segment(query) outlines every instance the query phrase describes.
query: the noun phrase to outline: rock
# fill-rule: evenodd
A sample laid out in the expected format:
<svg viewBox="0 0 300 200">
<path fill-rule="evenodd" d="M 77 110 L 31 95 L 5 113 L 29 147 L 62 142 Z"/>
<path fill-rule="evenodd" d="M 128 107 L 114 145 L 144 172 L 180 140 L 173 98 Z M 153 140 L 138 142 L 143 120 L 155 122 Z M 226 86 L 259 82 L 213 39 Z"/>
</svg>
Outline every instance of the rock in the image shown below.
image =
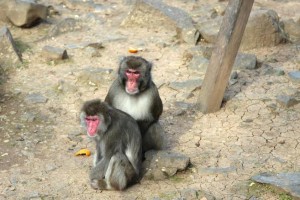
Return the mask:
<svg viewBox="0 0 300 200">
<path fill-rule="evenodd" d="M 150 28 L 157 29 L 157 27 L 164 27 L 168 29 L 176 31 L 178 38 L 190 44 L 196 44 L 198 40 L 200 35 L 197 29 L 194 27 L 192 19 L 186 12 L 178 8 L 173 7 L 165 4 L 160 0 L 141 0 L 137 1 L 132 10 L 126 18 L 121 24 L 126 27 L 135 26 L 140 26 Z"/>
<path fill-rule="evenodd" d="M 272 174 L 265 172 L 252 177 L 251 179 L 257 182 L 262 183 L 274 185 L 276 187 L 278 187 L 284 190 L 294 197 L 299 198 L 300 198 L 300 172 L 290 172 L 284 173 Z"/>
<path fill-rule="evenodd" d="M 46 37 L 54 37 L 64 33 L 80 30 L 82 28 L 79 22 L 76 20 L 72 18 L 66 18 L 57 23 L 54 27 L 50 29 Z"/>
<path fill-rule="evenodd" d="M 266 47 L 275 46 L 284 41 L 285 37 L 286 37 L 281 27 L 278 16 L 276 12 L 272 10 L 253 10 L 250 14 L 250 16 L 247 24 L 245 30 L 242 40 L 241 45 L 241 50 L 247 50 L 262 47 Z M 217 39 L 218 34 L 222 21 L 222 17 L 219 17 L 205 21 L 200 22 L 196 25 L 205 41 L 211 43 L 215 43 Z"/>
<path fill-rule="evenodd" d="M 192 60 L 191 61 L 188 66 L 188 69 L 194 70 L 201 73 L 205 73 L 207 69 L 209 62 L 209 60 L 203 57 L 197 56 L 193 56 Z"/>
<path fill-rule="evenodd" d="M 235 61 L 233 67 L 233 69 L 248 69 L 250 70 L 255 69 L 257 68 L 256 64 L 256 60 L 257 60 L 255 55 L 251 54 L 238 53 Z"/>
<path fill-rule="evenodd" d="M 230 78 L 232 80 L 237 79 L 238 78 L 238 74 L 237 71 L 232 71 Z"/>
<path fill-rule="evenodd" d="M 45 171 L 48 172 L 54 171 L 58 168 L 60 167 L 53 163 L 48 163 L 46 166 L 46 167 Z"/>
<path fill-rule="evenodd" d="M 195 200 L 199 199 L 197 197 L 197 190 L 189 188 L 185 189 L 184 189 L 181 191 L 180 192 L 181 197 L 185 200 Z"/>
<path fill-rule="evenodd" d="M 184 51 L 183 55 L 183 59 L 187 61 L 189 61 L 195 56 L 203 57 L 207 59 L 210 59 L 212 52 L 213 48 L 210 46 L 196 45 L 198 46 L 194 46 Z"/>
<path fill-rule="evenodd" d="M 253 10 L 250 15 L 247 25 L 245 29 L 244 35 L 242 39 L 241 45 L 241 49 L 246 50 L 262 47 L 268 47 L 275 46 L 282 42 L 282 40 L 283 42 L 285 37 L 279 22 L 279 18 L 276 12 L 272 10 Z"/>
<path fill-rule="evenodd" d="M 82 49 L 86 48 L 91 47 L 95 49 L 103 49 L 104 47 L 102 43 L 103 42 L 81 42 L 83 43 L 71 44 L 67 44 L 66 47 L 68 49 Z"/>
<path fill-rule="evenodd" d="M 75 85 L 68 83 L 63 80 L 59 80 L 57 84 L 54 86 L 54 90 L 58 93 L 64 93 L 62 94 L 69 93 L 74 93 L 78 91 L 78 89 Z"/>
<path fill-rule="evenodd" d="M 291 19 L 283 21 L 284 27 L 285 32 L 286 32 L 289 42 L 290 41 L 294 43 L 300 43 L 300 24 L 296 23 L 293 19 Z"/>
<path fill-rule="evenodd" d="M 215 200 L 215 197 L 201 190 L 197 190 L 192 188 L 185 188 L 187 189 L 183 189 L 180 191 L 171 191 L 160 193 L 158 198 L 157 196 L 148 198 L 146 199 L 153 200 L 163 200 L 167 199 L 178 200 Z"/>
<path fill-rule="evenodd" d="M 7 17 L 14 25 L 22 27 L 30 27 L 34 25 L 42 19 L 43 20 L 47 19 L 48 13 L 48 7 L 44 6 L 45 5 L 35 3 L 35 1 L 31 0 L 10 0 L 12 1 L 7 1 L 6 6 L 7 6 L 6 15 Z"/>
<path fill-rule="evenodd" d="M 36 114 L 29 112 L 25 112 L 25 113 L 21 115 L 21 121 L 28 122 L 33 122 L 36 118 Z"/>
<path fill-rule="evenodd" d="M 229 166 L 231 167 L 216 167 L 200 168 L 198 169 L 199 173 L 204 174 L 227 174 L 232 172 L 236 172 L 237 168 L 235 167 Z"/>
<path fill-rule="evenodd" d="M 0 22 L 7 22 L 7 18 L 5 12 L 7 9 L 7 5 L 6 7 L 7 1 L 5 0 L 0 0 Z"/>
<path fill-rule="evenodd" d="M 44 46 L 42 50 L 42 55 L 48 60 L 56 60 L 54 61 L 61 60 L 69 58 L 68 57 L 67 51 L 64 49 L 59 48 L 50 46 Z"/>
<path fill-rule="evenodd" d="M 278 103 L 282 105 L 284 107 L 288 108 L 293 106 L 299 103 L 300 103 L 300 102 L 293 97 L 289 96 L 281 95 L 276 97 L 278 98 L 276 99 Z"/>
<path fill-rule="evenodd" d="M 200 88 L 202 84 L 202 79 L 198 78 L 200 79 L 191 79 L 186 81 L 180 82 L 171 82 L 169 85 L 169 87 L 175 90 L 179 91 L 183 90 L 187 92 L 189 91 L 191 92 L 195 90 Z"/>
<path fill-rule="evenodd" d="M 211 196 L 213 195 L 207 194 L 207 193 L 203 191 L 190 188 L 187 188 L 182 190 L 181 189 L 180 194 L 182 199 L 185 200 L 215 200 L 215 197 Z"/>
<path fill-rule="evenodd" d="M 145 153 L 145 160 L 143 163 L 144 178 L 146 179 L 157 180 L 162 180 L 175 175 L 178 171 L 182 171 L 185 170 L 190 162 L 190 158 L 184 155 L 178 153 L 174 153 L 169 151 L 153 151 L 153 150 Z"/>
<path fill-rule="evenodd" d="M 78 82 L 86 84 L 93 86 L 100 86 L 106 84 L 108 84 L 108 81 L 112 80 L 111 72 L 113 71 L 112 69 L 94 68 L 89 68 L 82 70 L 78 76 L 77 79 Z"/>
<path fill-rule="evenodd" d="M 206 42 L 211 43 L 215 43 L 217 39 L 218 34 L 222 21 L 222 17 L 217 17 L 217 18 L 204 21 L 197 23 L 196 27 L 197 27 L 202 37 Z"/>
<path fill-rule="evenodd" d="M 182 101 L 178 101 L 174 102 L 174 105 L 179 108 L 182 109 L 186 110 L 193 107 L 193 104 L 184 102 Z"/>
<path fill-rule="evenodd" d="M 7 67 L 11 67 L 15 65 L 18 65 L 22 63 L 22 58 L 21 53 L 17 50 L 15 42 L 8 28 L 6 27 L 2 27 L 0 30 L 0 47 L 1 45 L 0 52 L 0 66 Z"/>
<path fill-rule="evenodd" d="M 285 74 L 284 70 L 277 68 L 279 69 L 275 69 L 271 66 L 267 64 L 263 63 L 261 67 L 262 71 L 261 69 L 261 74 L 264 75 L 273 75 L 280 76 L 285 75 Z"/>
<path fill-rule="evenodd" d="M 135 4 L 137 0 L 122 0 L 122 3 L 125 5 L 131 5 Z"/>
<path fill-rule="evenodd" d="M 293 71 L 288 73 L 288 77 L 294 82 L 296 83 L 300 83 L 300 71 Z"/>
<path fill-rule="evenodd" d="M 29 94 L 26 98 L 25 96 L 25 101 L 30 104 L 42 103 L 46 103 L 48 99 L 41 94 L 39 93 L 32 93 L 34 94 Z"/>
</svg>

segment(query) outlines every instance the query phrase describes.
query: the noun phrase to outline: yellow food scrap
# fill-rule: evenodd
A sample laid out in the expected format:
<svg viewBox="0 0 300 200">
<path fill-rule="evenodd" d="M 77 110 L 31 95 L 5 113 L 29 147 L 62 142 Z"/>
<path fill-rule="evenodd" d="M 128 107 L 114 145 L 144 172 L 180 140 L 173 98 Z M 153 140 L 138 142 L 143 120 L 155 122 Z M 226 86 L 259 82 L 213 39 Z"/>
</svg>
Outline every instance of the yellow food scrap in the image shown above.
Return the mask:
<svg viewBox="0 0 300 200">
<path fill-rule="evenodd" d="M 138 51 L 139 50 L 134 48 L 130 48 L 127 50 L 131 53 L 137 53 Z"/>
<path fill-rule="evenodd" d="M 75 156 L 83 155 L 90 156 L 91 154 L 90 150 L 86 149 L 82 149 L 78 151 L 75 153 Z"/>
</svg>

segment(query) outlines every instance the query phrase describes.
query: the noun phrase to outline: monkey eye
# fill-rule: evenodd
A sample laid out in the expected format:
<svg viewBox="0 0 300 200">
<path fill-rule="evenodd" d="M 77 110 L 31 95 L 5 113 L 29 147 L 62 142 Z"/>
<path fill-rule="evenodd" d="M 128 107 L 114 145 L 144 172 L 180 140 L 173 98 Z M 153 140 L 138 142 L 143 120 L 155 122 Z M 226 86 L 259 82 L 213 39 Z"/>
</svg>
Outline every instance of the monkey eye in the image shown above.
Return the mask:
<svg viewBox="0 0 300 200">
<path fill-rule="evenodd" d="M 135 74 L 136 75 L 140 74 L 140 72 L 136 70 L 128 69 L 126 71 L 127 74 Z"/>
<path fill-rule="evenodd" d="M 97 121 L 97 118 L 87 117 L 84 119 L 87 121 Z"/>
</svg>

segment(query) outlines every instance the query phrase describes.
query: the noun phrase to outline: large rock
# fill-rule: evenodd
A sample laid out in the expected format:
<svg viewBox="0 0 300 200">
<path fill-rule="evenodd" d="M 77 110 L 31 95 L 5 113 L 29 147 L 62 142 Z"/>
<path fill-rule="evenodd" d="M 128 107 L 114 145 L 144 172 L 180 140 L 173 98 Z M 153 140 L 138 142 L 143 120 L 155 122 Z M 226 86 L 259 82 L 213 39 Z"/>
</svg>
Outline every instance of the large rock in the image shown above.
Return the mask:
<svg viewBox="0 0 300 200">
<path fill-rule="evenodd" d="M 14 25 L 22 27 L 29 27 L 36 24 L 38 22 L 42 19 L 44 20 L 47 18 L 48 14 L 48 7 L 41 4 L 37 4 L 32 0 L 11 0 L 6 2 L 6 16 Z"/>
<path fill-rule="evenodd" d="M 165 4 L 160 0 L 141 0 L 137 1 L 133 9 L 122 23 L 123 26 L 129 27 L 134 25 L 156 29 L 159 27 L 164 27 L 168 29 L 176 31 L 179 38 L 184 41 L 191 44 L 195 44 L 198 40 L 200 35 L 197 29 L 194 27 L 192 19 L 186 12 L 178 8 L 172 7 Z"/>
<path fill-rule="evenodd" d="M 282 42 L 282 40 L 283 42 L 285 37 L 279 22 L 279 18 L 276 12 L 272 10 L 253 10 L 251 13 L 242 39 L 241 48 L 245 50 L 257 48 L 262 47 L 266 47 L 275 46 Z"/>
<path fill-rule="evenodd" d="M 200 88 L 202 84 L 202 82 L 203 80 L 199 78 L 195 79 L 192 79 L 180 82 L 171 82 L 169 85 L 169 87 L 175 90 L 180 92 L 181 91 L 191 92 L 195 90 Z"/>
<path fill-rule="evenodd" d="M 282 189 L 288 192 L 293 196 L 297 198 L 297 199 L 300 198 L 300 172 L 291 172 L 289 173 L 284 173 L 274 174 L 266 173 L 262 173 L 251 178 L 253 180 L 260 183 L 264 183 L 273 185 Z"/>
<path fill-rule="evenodd" d="M 146 160 L 143 163 L 143 171 L 144 177 L 145 179 L 156 180 L 162 180 L 175 175 L 178 171 L 182 171 L 186 169 L 188 166 L 190 162 L 190 158 L 186 156 L 181 154 L 168 151 L 149 151 L 145 153 Z"/>
<path fill-rule="evenodd" d="M 284 29 L 287 34 L 288 40 L 294 43 L 300 43 L 300 23 L 296 23 L 293 19 L 288 19 L 290 20 L 283 21 L 284 27 Z"/>
<path fill-rule="evenodd" d="M 82 28 L 80 24 L 77 19 L 71 18 L 65 18 L 60 21 L 54 26 L 50 29 L 47 36 L 45 37 L 54 37 L 59 35 L 62 34 L 69 32 L 80 30 Z"/>
<path fill-rule="evenodd" d="M 0 30 L 0 66 L 4 67 L 2 68 L 7 68 L 14 65 L 18 65 L 22 63 L 22 60 L 21 53 L 17 50 L 16 45 L 10 32 L 8 28 L 6 27 L 2 27 Z"/>
<path fill-rule="evenodd" d="M 276 12 L 272 10 L 253 10 L 250 15 L 248 22 L 245 29 L 241 44 L 241 49 L 246 50 L 263 47 L 275 46 L 282 42 L 286 37 L 280 25 L 279 18 Z M 199 30 L 201 35 L 205 41 L 211 43 L 215 43 L 217 39 L 218 34 L 222 21 L 222 17 L 218 17 L 210 20 L 197 23 L 197 27 Z"/>
</svg>

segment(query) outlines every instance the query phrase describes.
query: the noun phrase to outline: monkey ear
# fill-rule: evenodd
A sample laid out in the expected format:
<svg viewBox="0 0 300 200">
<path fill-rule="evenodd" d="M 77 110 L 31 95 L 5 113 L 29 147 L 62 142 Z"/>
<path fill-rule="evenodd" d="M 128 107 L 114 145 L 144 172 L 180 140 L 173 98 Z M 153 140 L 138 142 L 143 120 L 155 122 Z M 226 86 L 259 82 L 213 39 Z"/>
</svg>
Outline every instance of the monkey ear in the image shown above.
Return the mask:
<svg viewBox="0 0 300 200">
<path fill-rule="evenodd" d="M 148 66 L 150 71 L 152 70 L 153 64 L 152 62 L 148 62 Z"/>
<path fill-rule="evenodd" d="M 118 57 L 119 63 L 122 63 L 126 57 L 127 56 L 120 56 Z"/>
</svg>

